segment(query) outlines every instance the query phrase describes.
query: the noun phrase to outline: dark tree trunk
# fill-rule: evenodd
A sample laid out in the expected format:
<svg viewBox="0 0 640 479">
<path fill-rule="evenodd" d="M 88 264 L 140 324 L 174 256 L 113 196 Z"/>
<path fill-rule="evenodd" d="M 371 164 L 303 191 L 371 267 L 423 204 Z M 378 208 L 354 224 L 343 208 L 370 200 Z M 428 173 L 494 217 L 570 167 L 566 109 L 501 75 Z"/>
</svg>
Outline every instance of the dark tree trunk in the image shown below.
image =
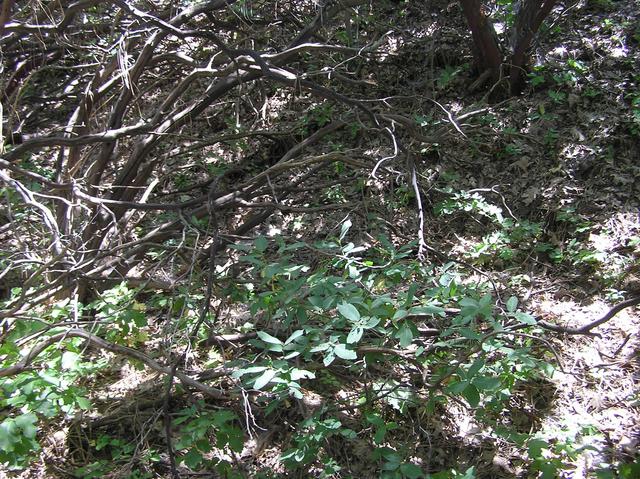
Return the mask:
<svg viewBox="0 0 640 479">
<path fill-rule="evenodd" d="M 493 25 L 484 12 L 481 0 L 461 0 L 462 9 L 472 34 L 474 45 L 474 55 L 478 70 L 481 76 L 488 76 L 495 81 L 499 79 L 502 60 L 502 54 Z"/>
<path fill-rule="evenodd" d="M 512 95 L 519 94 L 524 87 L 529 51 L 531 44 L 543 21 L 550 13 L 559 0 L 521 0 L 520 8 L 516 13 L 516 18 L 510 44 L 511 55 L 509 59 L 509 90 Z M 487 79 L 491 79 L 495 82 L 500 79 L 500 69 L 503 62 L 503 55 L 492 23 L 483 10 L 482 0 L 460 0 L 463 12 L 472 34 L 474 46 L 473 51 L 480 78 L 475 84 L 480 87 Z"/>
<path fill-rule="evenodd" d="M 5 25 L 9 22 L 11 15 L 11 11 L 15 0 L 4 0 L 0 8 L 0 37 L 4 34 Z"/>
<path fill-rule="evenodd" d="M 510 84 L 510 90 L 511 94 L 519 94 L 523 89 L 529 50 L 532 42 L 543 21 L 549 14 L 557 2 L 557 0 L 523 0 L 523 3 L 516 17 L 511 43 L 512 47 L 512 53 L 509 70 Z"/>
</svg>

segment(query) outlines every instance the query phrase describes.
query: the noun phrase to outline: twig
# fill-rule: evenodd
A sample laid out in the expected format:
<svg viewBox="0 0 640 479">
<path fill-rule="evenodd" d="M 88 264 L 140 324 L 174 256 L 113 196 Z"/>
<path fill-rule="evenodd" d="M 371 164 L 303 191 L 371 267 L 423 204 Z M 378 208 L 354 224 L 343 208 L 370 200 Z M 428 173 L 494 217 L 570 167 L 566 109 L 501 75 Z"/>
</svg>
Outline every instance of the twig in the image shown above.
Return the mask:
<svg viewBox="0 0 640 479">
<path fill-rule="evenodd" d="M 424 237 L 424 215 L 421 194 L 417 181 L 415 164 L 411 156 L 411 153 L 407 152 L 407 159 L 411 180 L 411 184 L 415 194 L 418 207 L 419 222 L 418 235 L 418 259 L 422 262 L 425 258 L 425 250 L 427 250 L 427 246 Z"/>
</svg>

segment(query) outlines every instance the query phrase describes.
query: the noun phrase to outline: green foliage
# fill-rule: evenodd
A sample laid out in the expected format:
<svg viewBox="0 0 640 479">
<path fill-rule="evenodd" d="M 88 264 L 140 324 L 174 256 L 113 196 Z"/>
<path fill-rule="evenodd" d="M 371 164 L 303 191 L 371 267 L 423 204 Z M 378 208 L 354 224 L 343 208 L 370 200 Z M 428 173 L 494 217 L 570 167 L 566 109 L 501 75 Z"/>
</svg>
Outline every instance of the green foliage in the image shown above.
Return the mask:
<svg viewBox="0 0 640 479">
<path fill-rule="evenodd" d="M 478 192 L 470 193 L 463 191 L 453 194 L 450 198 L 436 205 L 435 210 L 438 215 L 451 215 L 461 212 L 478 215 L 487 219 L 493 224 L 497 226 L 496 230 L 482 237 L 481 241 L 468 253 L 469 257 L 480 263 L 491 261 L 498 259 L 505 262 L 517 261 L 525 254 L 529 253 L 537 244 L 542 235 L 542 225 L 524 220 L 518 221 L 511 218 L 504 218 L 502 208 L 489 202 Z"/>
<path fill-rule="evenodd" d="M 335 442 L 348 444 L 357 438 L 370 444 L 382 478 L 429 478 L 409 452 L 389 447 L 399 426 L 398 418 L 420 410 L 430 414 L 447 401 L 466 404 L 479 420 L 491 425 L 520 384 L 550 373 L 554 369 L 543 359 L 536 356 L 531 339 L 504 335 L 504 323 L 535 327 L 535 319 L 520 308 L 516 297 L 508 298 L 500 309 L 484 284 L 466 284 L 463 273 L 452 263 L 439 267 L 427 266 L 412 259 L 414 244 L 398 247 L 382 235 L 367 249 L 350 241 L 351 221 L 346 219 L 336 230 L 335 236 L 314 244 L 260 236 L 253 241 L 235 246 L 245 267 L 243 280 L 229 297 L 246 305 L 255 317 L 264 318 L 258 327 L 250 323 L 245 328 L 257 332 L 245 357 L 233 363 L 235 377 L 245 388 L 260 393 L 266 416 L 305 396 L 305 389 L 321 384 L 337 390 L 345 386 L 329 369 L 317 371 L 318 361 L 325 369 L 337 365 L 356 374 L 378 363 L 387 368 L 406 367 L 409 359 L 430 373 L 427 391 L 393 378 L 374 377 L 353 401 L 363 411 L 360 422 L 347 428 L 325 408 L 300 424 L 281 460 L 289 470 L 306 471 L 313 467 L 326 478 L 338 473 L 343 466 L 326 445 Z M 24 373 L 2 383 L 7 400 L 2 404 L 15 412 L 4 421 L 6 449 L 11 453 L 2 459 L 18 468 L 38 449 L 36 432 L 39 420 L 91 407 L 75 382 L 91 370 L 81 359 L 78 340 L 71 340 L 65 352 L 52 347 L 42 358 L 55 366 L 44 374 Z M 230 454 L 242 452 L 245 437 L 232 411 L 212 409 L 202 401 L 180 411 L 173 417 L 177 461 L 192 470 L 214 468 L 224 477 L 234 477 L 233 465 L 219 458 L 214 449 Z M 105 292 L 87 308 L 67 302 L 55 303 L 45 317 L 58 319 L 72 316 L 75 310 L 92 310 L 101 319 L 101 333 L 115 341 L 127 343 L 145 334 L 147 308 L 166 310 L 176 319 L 177 328 L 189 328 L 194 319 L 192 297 L 154 295 L 143 308 L 134 290 L 123 284 Z M 441 214 L 477 214 L 502 233 L 500 249 L 478 251 L 477 259 L 511 247 L 515 253 L 531 250 L 542 234 L 540 225 L 503 217 L 502 210 L 477 193 L 459 192 L 438 206 Z M 95 439 L 94 449 L 108 453 L 111 460 L 98 459 L 77 473 L 84 478 L 107 473 L 118 462 L 129 461 L 135 454 L 129 441 L 105 436 Z M 439 324 L 440 332 L 427 353 L 420 328 Z M 558 220 L 582 231 L 590 227 L 568 212 L 558 215 Z M 300 260 L 309 249 L 325 259 L 313 268 Z M 472 468 L 464 472 L 444 471 L 430 477 L 475 477 Z M 21 352 L 4 345 L 7 361 L 15 361 Z M 152 453 L 142 461 L 149 466 L 155 457 Z M 532 457 L 532 467 L 547 468 Z M 459 312 L 448 316 L 446 308 L 454 308 Z M 565 466 L 560 458 L 556 470 Z"/>
<path fill-rule="evenodd" d="M 528 75 L 530 82 L 531 86 L 535 88 L 536 87 L 546 84 L 545 72 L 546 70 L 545 66 L 537 65 L 532 68 L 532 71 Z"/>
<path fill-rule="evenodd" d="M 221 460 L 207 458 L 214 446 L 223 451 L 242 452 L 244 445 L 244 433 L 236 424 L 237 418 L 233 412 L 226 410 L 208 410 L 202 402 L 179 411 L 173 423 L 178 429 L 178 439 L 173 446 L 179 454 L 179 461 L 194 470 L 204 467 L 213 467 L 221 473 L 229 472 L 229 464 Z M 225 475 L 224 477 L 242 477 Z"/>
<path fill-rule="evenodd" d="M 334 115 L 334 108 L 332 104 L 328 102 L 323 102 L 325 103 L 318 104 L 309 109 L 308 113 L 302 119 L 303 126 L 307 132 L 311 132 L 324 126 L 330 122 Z"/>
<path fill-rule="evenodd" d="M 552 101 L 557 104 L 563 104 L 566 99 L 567 95 L 563 92 L 550 90 L 548 94 Z"/>
<path fill-rule="evenodd" d="M 640 136 L 640 94 L 636 92 L 636 93 L 628 95 L 629 100 L 630 98 L 631 110 L 630 129 L 631 133 L 636 136 Z"/>
<path fill-rule="evenodd" d="M 456 470 L 444 471 L 439 472 L 435 474 L 431 474 L 427 477 L 430 479 L 476 479 L 475 469 L 476 468 L 472 466 L 464 472 L 460 472 Z"/>
<path fill-rule="evenodd" d="M 575 209 L 566 207 L 557 213 L 556 220 L 565 230 L 566 239 L 560 244 L 550 242 L 548 238 L 549 234 L 541 223 L 533 223 L 529 221 L 503 217 L 502 208 L 489 202 L 477 192 L 472 194 L 463 191 L 454 194 L 448 199 L 436 205 L 435 210 L 439 215 L 451 215 L 462 212 L 479 216 L 490 220 L 489 229 L 493 224 L 495 229 L 481 238 L 467 253 L 468 257 L 481 264 L 492 262 L 499 262 L 506 265 L 519 261 L 533 252 L 546 254 L 551 261 L 558 263 L 565 262 L 572 265 L 595 266 L 603 265 L 607 261 L 611 262 L 614 258 L 604 252 L 592 247 L 588 244 L 589 234 L 593 229 L 593 225 L 575 213 Z M 609 269 L 621 270 L 610 263 Z"/>
<path fill-rule="evenodd" d="M 27 413 L 4 419 L 0 424 L 0 464 L 13 468 L 25 466 L 34 453 L 41 449 L 36 438 L 38 417 L 33 413 Z"/>
<path fill-rule="evenodd" d="M 344 440 L 353 440 L 356 436 L 355 432 L 348 428 L 343 427 L 341 422 L 334 418 L 329 418 L 322 420 L 316 415 L 303 421 L 296 429 L 300 432 L 294 436 L 292 447 L 282 453 L 281 459 L 286 466 L 293 470 L 312 463 L 319 459 L 324 466 L 323 470 L 325 474 L 329 474 L 336 469 L 334 462 L 323 454 L 322 449 L 323 444 L 330 438 L 337 436 L 344 438 Z"/>
<path fill-rule="evenodd" d="M 419 328 L 424 320 L 440 322 L 445 318 L 445 304 L 459 308 L 459 314 L 448 320 L 434 346 L 438 352 L 425 355 L 423 346 L 416 346 L 411 354 L 433 372 L 431 381 L 441 393 L 433 395 L 425 407 L 428 411 L 447 398 L 463 400 L 483 418 L 483 408 L 499 411 L 519 382 L 531 380 L 554 370 L 547 362 L 535 358 L 530 340 L 512 341 L 500 336 L 505 319 L 535 327 L 535 318 L 520 309 L 516 298 L 508 299 L 504 313 L 496 310 L 493 296 L 477 285 L 466 285 L 452 263 L 436 270 L 408 259 L 412 245 L 398 249 L 386 238 L 380 237 L 377 245 L 366 250 L 348 241 L 351 222 L 346 220 L 335 238 L 310 246 L 303 243 L 285 243 L 282 239 L 259 237 L 253 243 L 238 247 L 243 253 L 241 260 L 248 265 L 246 276 L 252 278 L 248 306 L 254 312 L 280 324 L 276 330 L 257 330 L 257 338 L 250 343 L 261 353 L 236 371 L 234 377 L 241 379 L 245 387 L 266 392 L 271 396 L 268 413 L 286 404 L 288 395 L 301 400 L 304 396 L 303 386 L 318 375 L 304 363 L 321 359 L 325 368 L 337 363 L 355 371 L 382 360 L 387 367 L 400 359 L 375 353 L 375 347 L 389 347 L 408 351 L 420 336 Z M 375 449 L 375 456 L 384 477 L 426 477 L 418 465 L 406 460 L 404 453 L 386 447 L 385 442 L 398 426 L 397 421 L 387 419 L 374 405 L 383 404 L 400 414 L 407 414 L 423 402 L 414 389 L 391 378 L 372 381 L 369 391 L 356 401 L 365 411 L 362 426 Z M 350 441 L 355 433 L 336 419 L 317 414 L 300 425 L 289 449 L 283 453 L 282 460 L 288 468 L 320 467 L 326 476 L 336 469 L 335 459 L 326 454 L 324 446 L 328 440 Z M 506 229 L 514 242 L 523 243 L 540 234 L 540 226 L 503 219 L 500 209 L 486 202 L 479 195 L 461 194 L 442 206 L 442 212 L 454 212 L 458 207 L 478 212 Z M 326 262 L 315 271 L 293 259 L 296 253 L 307 248 L 325 252 Z M 473 470 L 460 475 L 456 472 L 444 477 L 472 477 Z M 340 382 L 332 377 L 330 387 L 340 387 Z M 430 288 L 421 291 L 419 284 L 435 284 Z M 270 260 L 271 254 L 279 256 L 276 264 Z"/>
<path fill-rule="evenodd" d="M 111 341 L 131 345 L 143 342 L 148 339 L 145 333 L 140 330 L 148 324 L 145 313 L 145 305 L 136 301 L 135 297 L 138 291 L 130 288 L 124 282 L 104 292 L 99 299 L 91 303 L 88 308 L 96 311 L 96 318 L 106 323 L 106 338 Z"/>
<path fill-rule="evenodd" d="M 83 361 L 80 349 L 80 341 L 76 339 L 66 343 L 67 350 L 59 349 L 52 346 L 39 356 L 39 363 L 48 365 L 46 369 L 26 372 L 0 380 L 0 407 L 10 412 L 0 423 L 0 427 L 3 432 L 0 436 L 4 442 L 0 450 L 0 463 L 12 468 L 25 466 L 40 448 L 36 432 L 40 420 L 49 420 L 60 415 L 72 416 L 76 411 L 87 410 L 91 407 L 85 388 L 77 385 L 79 380 L 100 370 L 106 365 L 104 361 Z M 1 350 L 4 356 L 1 366 L 5 367 L 13 363 L 20 353 L 11 343 L 3 343 Z M 51 312 L 55 315 L 56 305 Z"/>
<path fill-rule="evenodd" d="M 468 66 L 467 64 L 459 66 L 447 66 L 440 71 L 436 80 L 436 86 L 439 90 L 443 90 L 453 83 L 456 77 L 460 75 Z"/>
<path fill-rule="evenodd" d="M 400 453 L 389 447 L 379 447 L 374 450 L 373 458 L 381 462 L 381 472 L 379 477 L 385 479 L 419 479 L 425 477 L 422 468 L 410 462 L 405 461 Z"/>
<path fill-rule="evenodd" d="M 90 444 L 97 453 L 108 458 L 97 460 L 75 470 L 75 477 L 79 477 L 85 479 L 91 479 L 112 473 L 119 467 L 134 461 L 139 465 L 137 467 L 133 467 L 128 477 L 135 479 L 150 479 L 155 476 L 147 469 L 147 465 L 160 461 L 159 453 L 151 449 L 146 451 L 141 455 L 134 459 L 137 447 L 135 443 L 121 438 L 115 437 L 105 434 L 101 434 L 97 438 L 90 441 Z"/>
</svg>

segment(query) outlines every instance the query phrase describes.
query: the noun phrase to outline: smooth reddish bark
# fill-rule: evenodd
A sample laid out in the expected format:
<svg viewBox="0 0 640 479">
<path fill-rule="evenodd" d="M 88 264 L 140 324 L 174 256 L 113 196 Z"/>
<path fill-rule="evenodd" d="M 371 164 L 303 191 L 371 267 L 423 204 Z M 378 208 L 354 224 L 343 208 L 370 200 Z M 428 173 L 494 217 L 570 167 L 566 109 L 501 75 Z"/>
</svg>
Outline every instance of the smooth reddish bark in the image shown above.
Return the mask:
<svg viewBox="0 0 640 479">
<path fill-rule="evenodd" d="M 482 74 L 489 69 L 491 76 L 496 81 L 499 77 L 500 67 L 502 63 L 502 53 L 500 49 L 495 31 L 491 22 L 485 14 L 480 0 L 461 0 L 462 10 L 471 31 L 475 47 L 474 52 L 479 73 Z"/>
<path fill-rule="evenodd" d="M 557 0 L 525 0 L 516 18 L 514 29 L 514 34 L 512 38 L 513 52 L 511 56 L 509 73 L 510 79 L 510 90 L 512 94 L 517 94 L 521 92 L 524 86 L 524 81 L 529 50 L 532 42 L 544 19 L 549 15 L 553 8 L 557 4 Z"/>
<path fill-rule="evenodd" d="M 511 54 L 507 62 L 509 66 L 509 89 L 511 94 L 518 94 L 523 90 L 529 51 L 531 44 L 543 21 L 550 13 L 559 0 L 523 0 L 523 4 L 517 13 L 511 43 Z M 490 20 L 484 12 L 481 0 L 461 0 L 462 10 L 472 34 L 474 46 L 474 56 L 480 76 L 487 76 L 494 81 L 499 80 L 501 67 L 504 59 L 494 28 Z"/>
</svg>

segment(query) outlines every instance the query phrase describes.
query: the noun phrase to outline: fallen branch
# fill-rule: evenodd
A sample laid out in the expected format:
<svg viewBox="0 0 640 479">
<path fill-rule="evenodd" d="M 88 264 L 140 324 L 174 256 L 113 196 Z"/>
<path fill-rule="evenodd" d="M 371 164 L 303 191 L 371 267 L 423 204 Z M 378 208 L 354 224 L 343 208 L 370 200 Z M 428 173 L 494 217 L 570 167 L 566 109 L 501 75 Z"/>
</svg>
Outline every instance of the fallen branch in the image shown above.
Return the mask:
<svg viewBox="0 0 640 479">
<path fill-rule="evenodd" d="M 539 321 L 538 325 L 548 330 L 568 334 L 577 335 L 584 334 L 582 335 L 600 336 L 596 333 L 591 333 L 591 330 L 603 324 L 611 319 L 623 309 L 640 304 L 640 296 L 622 302 L 610 309 L 605 315 L 598 319 L 579 328 L 563 327 L 544 321 Z"/>
</svg>

